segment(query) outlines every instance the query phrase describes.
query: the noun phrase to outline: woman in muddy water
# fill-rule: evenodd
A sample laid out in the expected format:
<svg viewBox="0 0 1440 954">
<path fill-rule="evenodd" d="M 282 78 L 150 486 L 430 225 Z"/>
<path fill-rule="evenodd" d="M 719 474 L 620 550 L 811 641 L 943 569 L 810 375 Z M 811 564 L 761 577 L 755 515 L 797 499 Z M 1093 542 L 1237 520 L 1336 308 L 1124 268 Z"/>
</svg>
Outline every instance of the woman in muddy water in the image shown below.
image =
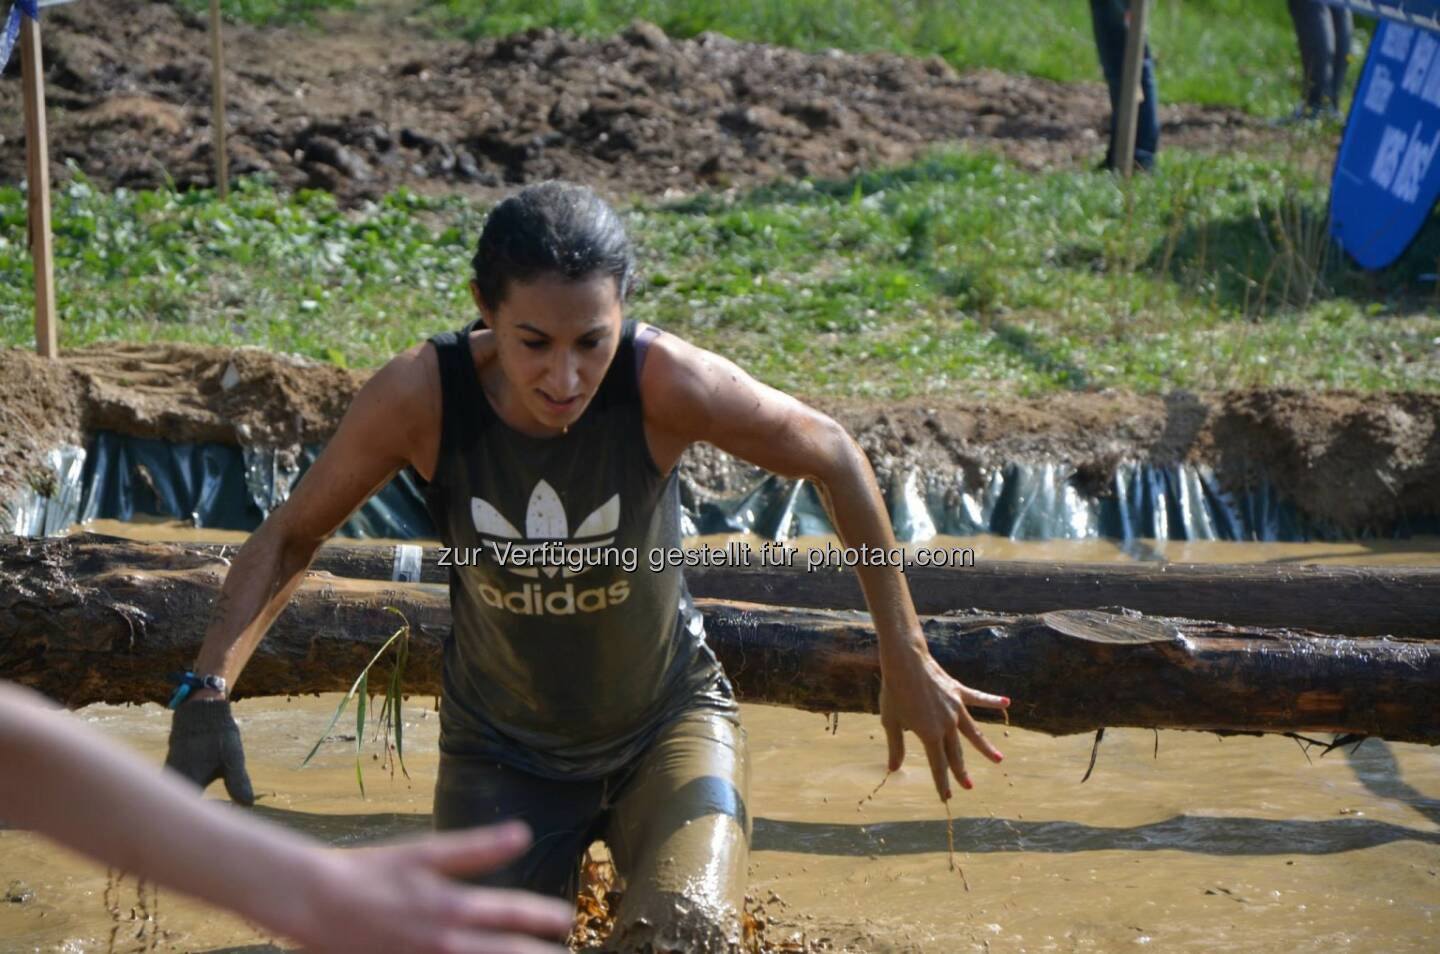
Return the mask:
<svg viewBox="0 0 1440 954">
<path fill-rule="evenodd" d="M 834 420 L 755 380 L 727 359 L 622 317 L 634 270 L 631 246 L 617 214 L 587 188 L 554 181 L 526 188 L 493 209 L 479 238 L 470 288 L 480 316 L 462 329 L 436 336 L 390 361 L 359 391 L 331 441 L 287 501 L 247 540 L 228 574 L 194 671 L 233 686 L 256 645 L 300 581 L 316 550 L 367 498 L 408 465 L 422 478 L 429 511 L 445 546 L 482 557 L 449 571 L 454 630 L 446 640 L 434 824 L 452 830 L 518 817 L 536 832 L 532 849 L 484 883 L 574 897 L 582 854 L 593 839 L 604 839 L 627 885 L 611 945 L 630 950 L 729 950 L 738 939 L 749 836 L 747 746 L 730 685 L 704 640 L 704 626 L 675 564 L 653 571 L 644 561 L 501 560 L 518 549 L 571 553 L 613 548 L 646 554 L 681 544 L 677 462 L 688 445 L 704 441 L 770 471 L 815 482 L 844 544 L 889 550 L 896 545 L 878 486 L 863 452 Z M 951 797 L 950 777 L 970 789 L 960 736 L 997 763 L 1002 756 L 979 732 L 966 706 L 1005 707 L 1009 700 L 967 688 L 932 660 L 899 567 L 856 567 L 878 635 L 883 682 L 881 707 L 892 771 L 902 763 L 906 729 L 920 737 L 941 799 Z M 238 734 L 222 689 L 200 688 L 175 713 L 167 763 L 202 785 L 223 777 L 233 799 L 252 801 Z"/>
</svg>

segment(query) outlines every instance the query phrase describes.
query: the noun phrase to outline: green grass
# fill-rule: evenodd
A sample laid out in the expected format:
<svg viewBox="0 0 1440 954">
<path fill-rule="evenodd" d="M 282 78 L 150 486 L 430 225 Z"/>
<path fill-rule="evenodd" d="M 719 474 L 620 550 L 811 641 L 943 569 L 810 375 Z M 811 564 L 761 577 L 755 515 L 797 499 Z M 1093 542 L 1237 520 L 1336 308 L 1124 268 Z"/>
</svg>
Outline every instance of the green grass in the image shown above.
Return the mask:
<svg viewBox="0 0 1440 954">
<path fill-rule="evenodd" d="M 1015 0 L 1001 5 L 985 0 L 751 0 L 742 4 L 721 0 L 459 0 L 388 0 L 387 7 L 418 7 L 439 31 L 469 38 L 502 35 L 533 27 L 551 26 L 588 35 L 610 35 L 637 17 L 655 22 L 673 36 L 690 37 L 709 29 L 745 40 L 770 42 L 813 51 L 829 48 L 940 56 L 959 69 L 986 67 L 1035 75 L 1063 82 L 1101 82 L 1087 4 L 1081 0 Z M 1299 102 L 1299 66 L 1296 42 L 1284 3 L 1237 0 L 1153 0 L 1150 31 L 1162 101 L 1226 105 L 1269 117 L 1283 115 Z M 371 6 L 364 0 L 223 0 L 222 6 L 230 16 L 260 23 L 305 19 L 323 6 Z M 1363 52 L 1371 30 L 1367 24 L 1357 28 L 1355 49 Z M 207 0 L 181 0 L 194 9 L 204 8 Z M 1352 86 L 1360 57 L 1351 69 Z"/>
<path fill-rule="evenodd" d="M 314 23 L 315 14 L 328 9 L 353 9 L 361 0 L 221 0 L 222 15 L 230 19 L 261 25 L 276 24 Z M 198 14 L 208 14 L 210 0 L 178 0 L 178 5 Z"/>
<path fill-rule="evenodd" d="M 983 154 L 941 154 L 917 165 L 844 182 L 773 186 L 730 200 L 705 196 L 676 204 L 637 206 L 626 213 L 642 258 L 642 277 L 629 311 L 732 357 L 771 384 L 806 395 L 900 397 L 919 394 L 1030 393 L 1115 386 L 1146 392 L 1240 386 L 1436 389 L 1440 384 L 1440 313 L 1435 282 L 1440 241 L 1430 234 L 1389 271 L 1375 277 L 1354 269 L 1323 241 L 1324 182 L 1283 159 L 1201 156 L 1171 151 L 1157 175 L 1139 177 L 1129 193 L 1110 175 L 1069 171 L 1033 174 Z M 374 366 L 412 343 L 469 319 L 466 265 L 486 209 L 461 198 L 429 199 L 401 191 L 364 210 L 342 211 L 326 192 L 283 196 L 256 182 L 243 182 L 226 205 L 206 192 L 99 192 L 80 180 L 57 190 L 54 219 L 62 346 L 114 339 L 260 345 L 349 366 Z M 10 345 L 31 342 L 32 281 L 21 192 L 0 188 L 0 340 Z"/>
</svg>

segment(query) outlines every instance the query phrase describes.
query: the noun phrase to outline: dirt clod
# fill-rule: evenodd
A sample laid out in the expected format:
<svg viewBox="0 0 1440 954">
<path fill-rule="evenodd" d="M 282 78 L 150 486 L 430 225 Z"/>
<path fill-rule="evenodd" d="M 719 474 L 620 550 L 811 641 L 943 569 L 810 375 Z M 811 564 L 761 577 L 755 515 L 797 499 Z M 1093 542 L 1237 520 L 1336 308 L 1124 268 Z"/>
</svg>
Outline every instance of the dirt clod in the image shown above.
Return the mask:
<svg viewBox="0 0 1440 954">
<path fill-rule="evenodd" d="M 268 173 L 284 188 L 320 187 L 351 203 L 403 186 L 487 197 L 514 184 L 555 177 L 586 181 L 615 196 L 663 195 L 768 182 L 783 176 L 844 177 L 866 168 L 905 162 L 940 142 L 998 151 L 1029 169 L 1092 164 L 1103 150 L 1110 108 L 1103 85 L 1057 83 L 985 70 L 957 73 L 942 61 L 883 54 L 807 53 L 705 33 L 693 39 L 671 38 L 652 23 L 637 22 L 614 37 L 589 40 L 547 28 L 473 43 L 424 35 L 413 23 L 397 31 L 393 9 L 379 8 L 323 13 L 319 29 L 225 25 L 229 141 L 233 174 Z M 208 43 L 206 21 L 168 4 L 120 0 L 47 9 L 44 48 L 55 181 L 68 179 L 67 159 L 103 187 L 212 186 Z M 1231 150 L 1278 134 L 1234 109 L 1166 105 L 1161 110 L 1166 144 Z M 9 70 L 0 82 L 0 179 L 15 182 L 25 177 L 19 77 Z"/>
</svg>

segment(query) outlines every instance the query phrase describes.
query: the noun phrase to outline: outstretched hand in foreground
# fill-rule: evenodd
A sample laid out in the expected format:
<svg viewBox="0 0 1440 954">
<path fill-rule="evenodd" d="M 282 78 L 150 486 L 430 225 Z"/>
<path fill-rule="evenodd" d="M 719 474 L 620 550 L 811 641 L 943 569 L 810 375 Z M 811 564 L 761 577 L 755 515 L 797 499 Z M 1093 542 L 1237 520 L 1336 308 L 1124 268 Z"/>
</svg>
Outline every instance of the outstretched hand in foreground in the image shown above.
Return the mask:
<svg viewBox="0 0 1440 954">
<path fill-rule="evenodd" d="M 203 800 L 177 774 L 157 771 L 30 692 L 0 680 L 0 814 L 9 824 L 30 828 L 104 864 L 151 879 L 161 885 L 230 910 L 323 954 L 562 954 L 564 948 L 535 938 L 565 936 L 574 915 L 569 904 L 525 892 L 468 887 L 451 878 L 484 873 L 519 855 L 531 841 L 528 829 L 517 823 L 354 850 L 336 850 L 221 803 Z"/>
</svg>

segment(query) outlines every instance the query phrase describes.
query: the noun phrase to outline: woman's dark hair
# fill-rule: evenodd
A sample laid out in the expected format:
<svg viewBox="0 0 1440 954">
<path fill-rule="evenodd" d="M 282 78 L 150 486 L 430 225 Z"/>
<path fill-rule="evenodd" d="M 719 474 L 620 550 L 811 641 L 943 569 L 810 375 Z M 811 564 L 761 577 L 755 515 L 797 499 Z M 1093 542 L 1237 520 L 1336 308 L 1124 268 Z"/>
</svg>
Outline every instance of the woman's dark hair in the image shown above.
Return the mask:
<svg viewBox="0 0 1440 954">
<path fill-rule="evenodd" d="M 614 277 L 620 301 L 626 300 L 634 270 L 633 252 L 623 224 L 616 212 L 589 187 L 561 181 L 548 181 L 527 187 L 498 204 L 487 217 L 472 262 L 473 273 L 484 308 L 493 313 L 505 299 L 510 282 L 529 282 L 544 274 L 558 274 L 569 280 L 585 279 L 599 272 Z"/>
</svg>

